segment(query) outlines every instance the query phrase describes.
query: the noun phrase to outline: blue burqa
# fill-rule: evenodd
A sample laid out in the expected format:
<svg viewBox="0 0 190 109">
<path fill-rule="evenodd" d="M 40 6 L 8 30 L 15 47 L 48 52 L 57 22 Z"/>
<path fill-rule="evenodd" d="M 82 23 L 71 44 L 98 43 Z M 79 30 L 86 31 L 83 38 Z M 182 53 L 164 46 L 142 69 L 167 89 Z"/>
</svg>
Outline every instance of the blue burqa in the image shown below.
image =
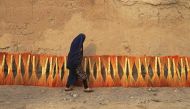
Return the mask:
<svg viewBox="0 0 190 109">
<path fill-rule="evenodd" d="M 74 38 L 71 44 L 70 50 L 68 55 L 67 64 L 67 68 L 70 69 L 75 69 L 80 65 L 81 65 L 83 57 L 83 43 L 85 39 L 85 34 L 82 33 L 80 34 L 76 37 Z"/>
</svg>

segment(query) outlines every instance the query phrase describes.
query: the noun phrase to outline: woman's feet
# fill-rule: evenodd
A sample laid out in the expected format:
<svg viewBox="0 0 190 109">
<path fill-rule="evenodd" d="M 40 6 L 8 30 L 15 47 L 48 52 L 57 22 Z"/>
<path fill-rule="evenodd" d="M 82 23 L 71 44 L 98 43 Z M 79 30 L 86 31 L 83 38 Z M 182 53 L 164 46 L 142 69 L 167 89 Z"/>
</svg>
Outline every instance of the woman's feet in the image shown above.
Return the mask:
<svg viewBox="0 0 190 109">
<path fill-rule="evenodd" d="M 84 92 L 92 92 L 94 91 L 90 88 L 86 88 L 85 90 L 84 88 Z"/>
<path fill-rule="evenodd" d="M 94 91 L 90 88 L 87 88 L 82 91 L 86 92 L 92 92 Z M 72 91 L 74 89 L 70 87 L 68 87 L 70 88 L 66 87 L 65 90 L 66 91 Z"/>
<path fill-rule="evenodd" d="M 66 91 L 72 91 L 74 89 L 70 87 L 68 87 L 70 88 L 66 87 L 65 90 Z"/>
</svg>

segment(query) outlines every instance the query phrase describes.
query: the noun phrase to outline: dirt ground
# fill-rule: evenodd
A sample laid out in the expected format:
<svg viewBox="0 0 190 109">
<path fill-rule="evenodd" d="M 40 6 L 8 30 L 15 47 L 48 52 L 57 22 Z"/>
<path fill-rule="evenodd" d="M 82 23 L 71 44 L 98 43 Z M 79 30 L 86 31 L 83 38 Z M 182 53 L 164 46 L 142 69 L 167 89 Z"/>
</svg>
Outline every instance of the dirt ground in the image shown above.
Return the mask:
<svg viewBox="0 0 190 109">
<path fill-rule="evenodd" d="M 190 88 L 123 88 L 119 87 L 105 88 L 94 88 L 95 91 L 92 93 L 84 93 L 81 87 L 75 87 L 73 92 L 65 92 L 63 88 L 52 88 L 44 87 L 22 86 L 0 86 L 0 109 L 189 109 L 190 103 L 190 94 L 189 96 Z"/>
</svg>

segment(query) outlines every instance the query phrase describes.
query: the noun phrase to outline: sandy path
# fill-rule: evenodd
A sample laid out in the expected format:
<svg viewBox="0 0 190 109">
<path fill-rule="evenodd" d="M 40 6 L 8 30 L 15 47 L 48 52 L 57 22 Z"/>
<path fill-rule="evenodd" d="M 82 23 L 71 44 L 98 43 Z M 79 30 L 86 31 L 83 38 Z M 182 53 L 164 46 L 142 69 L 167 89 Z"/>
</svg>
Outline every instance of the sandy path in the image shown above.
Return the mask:
<svg viewBox="0 0 190 109">
<path fill-rule="evenodd" d="M 190 88 L 96 88 L 94 93 L 87 94 L 82 91 L 82 88 L 76 87 L 73 92 L 66 92 L 61 88 L 50 88 L 42 87 L 22 86 L 0 86 L 0 109 L 56 109 L 106 109 L 118 109 L 116 108 L 125 109 L 181 109 L 187 109 L 190 105 Z"/>
</svg>

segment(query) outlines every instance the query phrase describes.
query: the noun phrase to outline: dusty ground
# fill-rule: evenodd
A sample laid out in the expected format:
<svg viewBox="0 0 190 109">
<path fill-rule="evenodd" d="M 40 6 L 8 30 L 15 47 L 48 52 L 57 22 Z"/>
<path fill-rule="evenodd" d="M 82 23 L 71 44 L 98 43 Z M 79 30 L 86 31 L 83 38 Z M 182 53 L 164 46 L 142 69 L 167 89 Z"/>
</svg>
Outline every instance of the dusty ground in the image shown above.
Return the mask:
<svg viewBox="0 0 190 109">
<path fill-rule="evenodd" d="M 119 109 L 175 109 L 189 109 L 190 103 L 190 94 L 189 96 L 190 88 L 122 88 L 118 87 L 114 88 L 95 88 L 95 92 L 91 93 L 84 93 L 80 87 L 76 87 L 74 91 L 70 92 L 66 92 L 61 88 L 54 88 L 22 86 L 0 86 L 0 109 Z"/>
</svg>

